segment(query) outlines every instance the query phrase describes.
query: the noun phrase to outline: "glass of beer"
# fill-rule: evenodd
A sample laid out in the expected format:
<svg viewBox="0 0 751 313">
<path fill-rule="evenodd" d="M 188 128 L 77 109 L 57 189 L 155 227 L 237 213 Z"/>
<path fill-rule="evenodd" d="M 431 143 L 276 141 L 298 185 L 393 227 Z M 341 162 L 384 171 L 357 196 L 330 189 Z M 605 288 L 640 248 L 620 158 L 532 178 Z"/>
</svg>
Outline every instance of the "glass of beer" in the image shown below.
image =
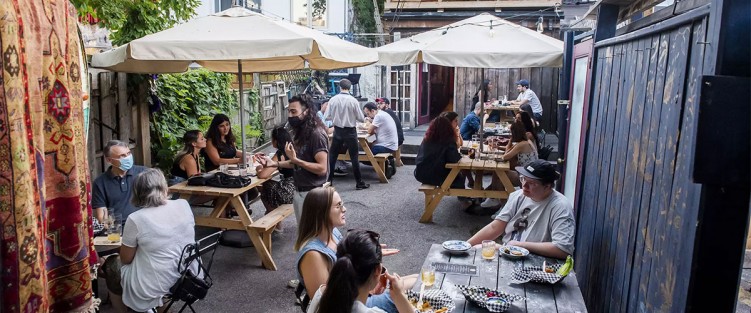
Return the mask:
<svg viewBox="0 0 751 313">
<path fill-rule="evenodd" d="M 121 223 L 117 222 L 115 224 L 110 227 L 108 231 L 107 240 L 111 242 L 112 243 L 116 243 L 120 241 L 121 239 L 121 233 L 122 227 Z"/>
<path fill-rule="evenodd" d="M 486 240 L 482 241 L 482 255 L 483 259 L 489 260 L 493 260 L 495 256 L 496 246 L 495 242 L 492 240 Z"/>
<path fill-rule="evenodd" d="M 427 264 L 422 267 L 421 274 L 421 280 L 423 284 L 427 287 L 430 287 L 434 285 L 435 281 L 435 267 L 431 264 Z"/>
</svg>

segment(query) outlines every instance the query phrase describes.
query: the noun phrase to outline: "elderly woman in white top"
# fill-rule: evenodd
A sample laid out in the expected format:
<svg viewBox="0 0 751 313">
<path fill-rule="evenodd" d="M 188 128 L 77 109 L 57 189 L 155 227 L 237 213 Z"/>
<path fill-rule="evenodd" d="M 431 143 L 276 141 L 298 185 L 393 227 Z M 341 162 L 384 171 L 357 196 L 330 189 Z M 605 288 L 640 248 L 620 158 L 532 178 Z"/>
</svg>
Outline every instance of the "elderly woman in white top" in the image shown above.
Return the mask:
<svg viewBox="0 0 751 313">
<path fill-rule="evenodd" d="M 113 300 L 113 305 L 119 312 L 124 309 L 119 301 L 121 296 L 122 304 L 138 312 L 144 312 L 163 305 L 162 297 L 169 293 L 169 288 L 174 285 L 179 277 L 177 265 L 183 248 L 188 244 L 195 242 L 195 221 L 188 202 L 184 200 L 168 200 L 167 182 L 162 172 L 156 169 L 147 169 L 135 179 L 132 202 L 139 210 L 129 215 L 123 229 L 122 242 L 119 256 L 108 258 L 104 265 L 104 275 Z"/>
</svg>

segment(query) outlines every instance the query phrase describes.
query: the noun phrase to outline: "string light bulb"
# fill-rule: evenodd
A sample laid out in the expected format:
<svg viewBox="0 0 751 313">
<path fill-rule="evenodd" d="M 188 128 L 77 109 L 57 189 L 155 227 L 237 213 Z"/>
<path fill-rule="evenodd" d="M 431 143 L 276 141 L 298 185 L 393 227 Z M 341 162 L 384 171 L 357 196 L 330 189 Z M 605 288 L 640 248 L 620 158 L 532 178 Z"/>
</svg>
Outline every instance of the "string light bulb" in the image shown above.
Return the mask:
<svg viewBox="0 0 751 313">
<path fill-rule="evenodd" d="M 490 37 L 492 38 L 494 37 L 495 31 L 493 29 L 493 22 L 491 19 L 490 24 Z"/>
</svg>

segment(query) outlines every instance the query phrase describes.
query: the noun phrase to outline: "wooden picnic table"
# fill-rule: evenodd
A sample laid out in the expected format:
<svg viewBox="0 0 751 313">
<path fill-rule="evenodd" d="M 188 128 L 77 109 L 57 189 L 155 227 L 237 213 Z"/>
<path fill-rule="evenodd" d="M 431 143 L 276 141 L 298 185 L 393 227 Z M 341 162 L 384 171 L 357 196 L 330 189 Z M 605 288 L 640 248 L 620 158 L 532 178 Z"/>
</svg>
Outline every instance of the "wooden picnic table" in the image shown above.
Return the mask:
<svg viewBox="0 0 751 313">
<path fill-rule="evenodd" d="M 503 106 L 495 103 L 485 107 L 486 114 L 489 115 L 493 111 L 501 111 L 501 121 L 513 121 L 515 114 L 521 111 L 520 106 L 518 105 L 509 105 Z M 513 112 L 513 115 L 508 115 L 503 112 Z"/>
<path fill-rule="evenodd" d="M 389 182 L 385 174 L 385 166 L 386 156 L 377 156 L 373 154 L 368 143 L 368 139 L 369 135 L 365 132 L 358 129 L 357 136 L 358 141 L 365 154 L 358 155 L 358 161 L 366 161 L 370 162 L 374 170 L 378 176 L 381 183 L 387 183 Z M 338 154 L 338 160 L 348 160 L 353 161 L 349 154 L 349 152 Z M 333 138 L 333 134 L 329 134 L 329 139 Z"/>
<path fill-rule="evenodd" d="M 507 174 L 510 169 L 509 162 L 497 162 L 491 159 L 485 160 L 479 158 L 471 159 L 467 156 L 463 156 L 457 163 L 452 163 L 446 164 L 446 168 L 452 169 L 441 186 L 422 185 L 418 191 L 425 192 L 425 209 L 420 221 L 422 223 L 428 223 L 432 221 L 433 213 L 444 196 L 460 196 L 478 198 L 487 198 L 508 199 L 510 193 L 514 192 L 515 189 Z M 468 170 L 476 173 L 476 178 L 472 189 L 452 189 L 451 185 L 454 180 L 462 170 Z M 504 190 L 484 190 L 482 176 L 486 171 L 491 173 L 499 178 Z"/>
<path fill-rule="evenodd" d="M 469 253 L 454 255 L 447 254 L 440 244 L 432 244 L 423 265 L 434 263 L 475 264 L 478 268 L 479 276 L 471 276 L 456 274 L 447 274 L 436 272 L 434 288 L 443 289 L 454 301 L 456 308 L 452 313 L 484 312 L 488 311 L 473 304 L 466 300 L 456 285 L 482 286 L 515 295 L 523 296 L 528 299 L 514 301 L 511 307 L 505 312 L 516 313 L 534 313 L 538 312 L 553 313 L 583 313 L 587 311 L 578 283 L 575 272 L 572 270 L 569 275 L 555 285 L 543 284 L 531 282 L 520 284 L 511 283 L 511 274 L 516 266 L 542 266 L 543 260 L 550 264 L 563 263 L 562 260 L 547 258 L 532 254 L 521 260 L 510 260 L 497 254 L 494 260 L 486 260 L 482 258 L 480 249 L 470 249 Z M 412 290 L 419 293 L 421 282 L 419 278 Z"/>
<path fill-rule="evenodd" d="M 182 182 L 169 187 L 169 192 L 180 194 L 181 198 L 188 200 L 192 195 L 217 197 L 214 201 L 214 209 L 209 215 L 203 216 L 195 216 L 195 225 L 226 229 L 242 230 L 246 231 L 262 261 L 263 266 L 267 269 L 274 270 L 278 269 L 271 255 L 271 248 L 270 235 L 268 236 L 258 229 L 253 227 L 254 223 L 242 199 L 241 195 L 253 188 L 257 187 L 268 179 L 261 179 L 255 177 L 250 177 L 252 181 L 250 185 L 240 188 L 222 188 L 207 186 L 191 186 L 187 185 L 187 181 Z M 240 219 L 227 218 L 227 211 L 233 208 Z M 237 170 L 229 170 L 230 175 L 237 175 Z"/>
</svg>

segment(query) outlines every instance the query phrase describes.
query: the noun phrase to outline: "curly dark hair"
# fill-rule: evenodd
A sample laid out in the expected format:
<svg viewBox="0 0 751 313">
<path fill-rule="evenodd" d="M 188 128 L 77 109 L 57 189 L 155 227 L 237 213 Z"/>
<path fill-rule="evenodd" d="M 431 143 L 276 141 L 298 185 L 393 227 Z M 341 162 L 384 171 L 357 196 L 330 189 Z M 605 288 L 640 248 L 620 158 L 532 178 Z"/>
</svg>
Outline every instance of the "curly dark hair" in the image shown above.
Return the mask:
<svg viewBox="0 0 751 313">
<path fill-rule="evenodd" d="M 298 127 L 294 127 L 290 126 L 294 133 L 294 144 L 296 147 L 300 147 L 309 142 L 314 133 L 318 130 L 325 132 L 325 127 L 322 120 L 317 116 L 318 108 L 311 97 L 306 94 L 299 94 L 289 99 L 289 103 L 299 102 L 300 106 L 303 111 L 308 110 L 307 114 L 302 117 L 303 123 Z"/>
<path fill-rule="evenodd" d="M 212 121 L 206 134 L 206 137 L 213 143 L 214 147 L 218 147 L 223 144 L 221 139 L 221 135 L 218 129 L 219 125 L 226 121 L 232 124 L 228 116 L 220 113 L 215 115 Z M 236 139 L 232 132 L 231 126 L 228 133 L 224 138 L 226 145 L 231 146 L 235 146 Z"/>
<path fill-rule="evenodd" d="M 424 138 L 424 142 L 428 143 L 447 144 L 456 143 L 455 134 L 454 129 L 451 124 L 451 121 L 444 117 L 439 116 L 432 121 L 427 130 Z"/>
</svg>

